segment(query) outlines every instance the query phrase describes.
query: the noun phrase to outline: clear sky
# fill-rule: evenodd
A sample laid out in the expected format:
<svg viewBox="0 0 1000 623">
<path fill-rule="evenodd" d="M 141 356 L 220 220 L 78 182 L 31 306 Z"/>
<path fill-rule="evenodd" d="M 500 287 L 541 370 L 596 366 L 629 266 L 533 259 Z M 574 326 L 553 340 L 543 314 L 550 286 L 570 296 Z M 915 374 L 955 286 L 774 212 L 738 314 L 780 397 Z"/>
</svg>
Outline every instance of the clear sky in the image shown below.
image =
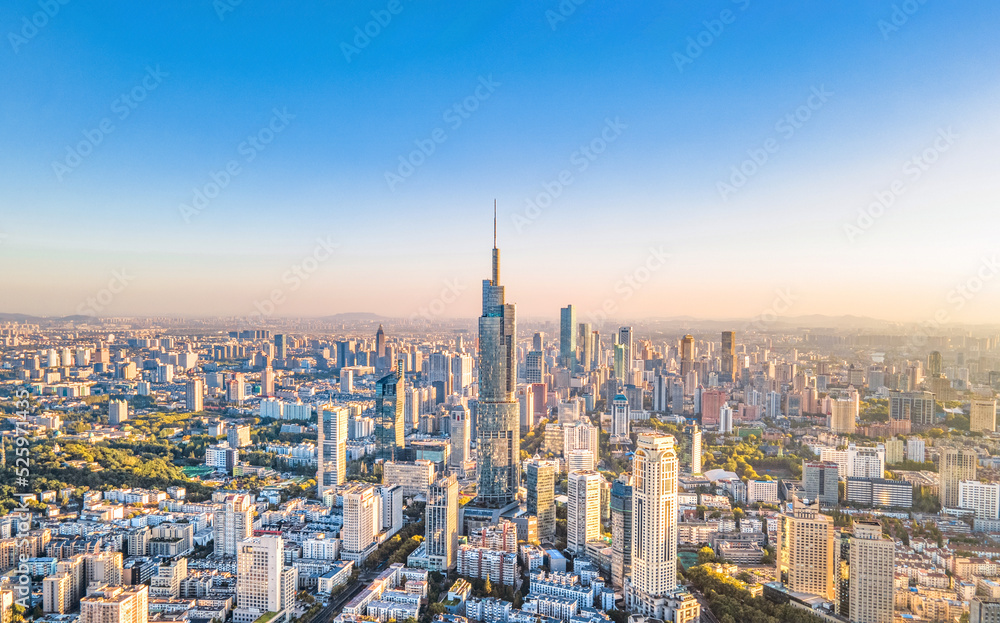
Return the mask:
<svg viewBox="0 0 1000 623">
<path fill-rule="evenodd" d="M 851 314 L 919 322 L 944 309 L 950 322 L 996 321 L 1000 290 L 997 242 L 1000 42 L 996 36 L 1000 5 L 984 0 L 952 4 L 937 0 L 768 3 L 757 0 L 694 2 L 433 2 L 399 1 L 279 3 L 245 0 L 86 3 L 78 0 L 9 0 L 0 10 L 0 311 L 42 314 L 249 314 L 260 308 L 280 316 L 362 311 L 391 315 L 475 316 L 480 312 L 479 281 L 489 275 L 493 199 L 498 199 L 504 284 L 523 316 L 553 316 L 568 302 L 586 312 L 611 302 L 612 316 L 751 317 L 771 308 L 779 290 L 793 296 L 787 314 Z M 869 210 L 877 194 L 890 206 Z M 970 280 L 968 297 L 955 289 Z"/>
</svg>

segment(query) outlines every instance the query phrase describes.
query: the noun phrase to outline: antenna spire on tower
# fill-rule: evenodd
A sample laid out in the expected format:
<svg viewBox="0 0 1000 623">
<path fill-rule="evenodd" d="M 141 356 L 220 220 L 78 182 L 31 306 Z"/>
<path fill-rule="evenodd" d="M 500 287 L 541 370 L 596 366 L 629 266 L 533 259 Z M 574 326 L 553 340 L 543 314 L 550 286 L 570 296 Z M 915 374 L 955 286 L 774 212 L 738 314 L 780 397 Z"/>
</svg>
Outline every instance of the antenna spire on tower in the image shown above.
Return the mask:
<svg viewBox="0 0 1000 623">
<path fill-rule="evenodd" d="M 497 218 L 497 209 L 496 200 L 495 198 L 494 205 L 494 248 L 498 247 L 497 246 L 496 244 L 497 232 L 496 226 Z"/>
</svg>

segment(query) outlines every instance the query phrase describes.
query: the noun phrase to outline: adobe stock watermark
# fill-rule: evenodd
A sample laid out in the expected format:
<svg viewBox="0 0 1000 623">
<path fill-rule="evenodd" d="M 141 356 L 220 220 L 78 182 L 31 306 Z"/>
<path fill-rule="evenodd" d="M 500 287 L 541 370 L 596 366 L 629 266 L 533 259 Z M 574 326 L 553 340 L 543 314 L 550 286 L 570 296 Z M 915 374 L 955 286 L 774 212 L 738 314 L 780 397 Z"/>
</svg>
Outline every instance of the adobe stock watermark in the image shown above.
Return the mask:
<svg viewBox="0 0 1000 623">
<path fill-rule="evenodd" d="M 886 42 L 891 35 L 899 31 L 901 27 L 908 23 L 910 18 L 919 11 L 922 5 L 926 4 L 927 0 L 904 0 L 899 4 L 893 4 L 891 13 L 888 19 L 881 19 L 876 23 L 883 38 Z"/>
<path fill-rule="evenodd" d="M 411 321 L 421 319 L 431 321 L 442 316 L 448 307 L 457 301 L 462 294 L 468 287 L 456 278 L 444 281 L 444 286 L 439 295 L 426 305 L 422 306 L 410 316 Z"/>
<path fill-rule="evenodd" d="M 212 200 L 216 199 L 243 171 L 243 166 L 252 162 L 272 143 L 276 136 L 284 131 L 295 117 L 285 109 L 273 108 L 270 121 L 256 132 L 247 136 L 235 149 L 241 159 L 230 159 L 220 170 L 211 170 L 208 174 L 209 181 L 200 187 L 193 188 L 191 202 L 179 204 L 178 210 L 185 223 L 190 223 L 192 219 L 208 208 Z"/>
<path fill-rule="evenodd" d="M 15 54 L 19 54 L 20 48 L 37 36 L 41 30 L 47 26 L 53 18 L 60 13 L 62 7 L 67 5 L 72 0 L 39 0 L 37 4 L 40 10 L 34 13 L 30 17 L 26 16 L 22 17 L 20 30 L 8 32 L 8 39 Z"/>
<path fill-rule="evenodd" d="M 400 14 L 404 7 L 402 0 L 389 0 L 384 9 L 374 10 L 370 12 L 372 19 L 368 21 L 363 26 L 355 26 L 354 31 L 355 35 L 352 41 L 353 45 L 345 41 L 341 41 L 340 48 L 346 60 L 350 64 L 352 57 L 358 55 L 393 21 L 394 17 Z"/>
<path fill-rule="evenodd" d="M 437 150 L 438 146 L 446 142 L 449 136 L 446 128 L 438 127 L 431 131 L 428 137 L 414 140 L 416 148 L 407 154 L 398 156 L 399 164 L 394 171 L 386 170 L 384 174 L 385 180 L 391 191 L 411 177 Z M 496 90 L 502 83 L 494 81 L 491 74 L 485 77 L 479 76 L 477 85 L 469 96 L 455 102 L 442 112 L 442 119 L 450 131 L 458 130 L 480 107 L 482 103 L 490 99 Z"/>
<path fill-rule="evenodd" d="M 775 290 L 775 297 L 772 302 L 771 306 L 766 309 L 756 316 L 752 318 L 744 328 L 744 332 L 752 330 L 762 332 L 766 330 L 767 326 L 772 324 L 789 311 L 798 299 L 798 296 L 792 293 L 791 288 L 787 288 Z"/>
<path fill-rule="evenodd" d="M 116 130 L 115 120 L 124 121 L 139 107 L 140 103 L 146 100 L 150 93 L 158 88 L 169 74 L 162 71 L 158 64 L 155 68 L 147 66 L 146 73 L 136 86 L 114 99 L 110 106 L 111 115 L 103 118 L 93 128 L 81 130 L 84 139 L 73 145 L 67 145 L 65 149 L 66 155 L 62 160 L 53 160 L 51 165 L 58 181 L 62 182 L 67 175 L 78 168 L 86 157 L 90 156 L 105 139 Z"/>
<path fill-rule="evenodd" d="M 105 288 L 99 290 L 93 295 L 87 297 L 85 301 L 79 304 L 76 309 L 77 313 L 81 315 L 97 316 L 111 305 L 117 296 L 123 292 L 134 279 L 134 275 L 129 274 L 126 269 L 113 270 Z"/>
<path fill-rule="evenodd" d="M 567 21 L 586 0 L 561 0 L 555 10 L 550 9 L 545 12 L 545 17 L 552 31 L 555 31 L 560 23 Z"/>
<path fill-rule="evenodd" d="M 736 21 L 738 14 L 731 9 L 726 8 L 719 13 L 717 18 L 703 21 L 704 29 L 693 36 L 686 37 L 686 45 L 683 53 L 675 52 L 672 57 L 673 61 L 679 72 L 683 72 L 685 66 L 691 64 L 724 33 L 727 27 Z M 750 6 L 750 0 L 732 0 L 733 4 L 738 4 L 740 12 L 744 11 Z"/>
<path fill-rule="evenodd" d="M 617 117 L 613 120 L 605 117 L 605 124 L 595 138 L 573 151 L 568 158 L 571 167 L 563 169 L 551 180 L 542 183 L 542 190 L 533 198 L 526 199 L 524 209 L 511 215 L 513 225 L 519 234 L 524 228 L 533 223 L 540 217 L 543 211 L 551 206 L 575 180 L 575 176 L 587 170 L 607 149 L 609 145 L 617 140 L 628 126 Z"/>
<path fill-rule="evenodd" d="M 886 210 L 894 205 L 897 199 L 906 192 L 908 185 L 916 182 L 940 159 L 941 155 L 950 149 L 959 135 L 950 127 L 938 129 L 936 138 L 927 147 L 904 162 L 901 168 L 901 175 L 890 183 L 887 188 L 873 192 L 874 200 L 865 207 L 858 209 L 858 215 L 854 222 L 844 224 L 843 228 L 849 242 L 853 243 L 857 238 L 872 228 L 877 221 L 884 215 Z"/>
<path fill-rule="evenodd" d="M 224 21 L 227 14 L 232 13 L 236 8 L 242 4 L 243 0 L 213 0 L 213 7 L 220 21 Z"/>
<path fill-rule="evenodd" d="M 922 347 L 927 344 L 927 340 L 932 334 L 940 331 L 953 320 L 953 314 L 957 312 L 981 293 L 987 284 L 995 278 L 1000 271 L 1000 260 L 995 255 L 980 258 L 980 263 L 970 276 L 956 284 L 945 296 L 946 305 L 939 308 L 930 319 L 919 323 L 916 333 L 910 337 L 910 347 Z"/>
<path fill-rule="evenodd" d="M 620 303 L 630 299 L 650 281 L 653 275 L 661 270 L 666 266 L 671 254 L 664 250 L 664 244 L 656 247 L 649 247 L 647 256 L 641 263 L 625 274 L 614 284 L 613 291 L 616 296 L 609 296 L 605 298 L 598 309 L 587 312 L 588 321 L 596 326 L 605 322 L 620 311 Z"/>
<path fill-rule="evenodd" d="M 331 236 L 328 235 L 324 238 L 317 238 L 315 247 L 298 262 L 294 264 L 281 274 L 280 280 L 283 285 L 272 289 L 265 298 L 252 302 L 256 311 L 251 314 L 264 318 L 272 316 L 280 305 L 286 302 L 288 294 L 296 291 L 314 274 L 319 270 L 320 266 L 333 257 L 334 252 L 341 246 L 331 241 Z"/>
<path fill-rule="evenodd" d="M 758 147 L 747 150 L 748 158 L 731 167 L 731 173 L 728 180 L 720 180 L 716 186 L 721 198 L 725 201 L 739 190 L 769 162 L 772 156 L 778 152 L 783 141 L 788 141 L 822 108 L 835 93 L 826 89 L 825 84 L 818 87 L 812 87 L 811 92 L 802 105 L 778 119 L 774 126 L 774 131 L 778 136 L 769 137 Z"/>
</svg>

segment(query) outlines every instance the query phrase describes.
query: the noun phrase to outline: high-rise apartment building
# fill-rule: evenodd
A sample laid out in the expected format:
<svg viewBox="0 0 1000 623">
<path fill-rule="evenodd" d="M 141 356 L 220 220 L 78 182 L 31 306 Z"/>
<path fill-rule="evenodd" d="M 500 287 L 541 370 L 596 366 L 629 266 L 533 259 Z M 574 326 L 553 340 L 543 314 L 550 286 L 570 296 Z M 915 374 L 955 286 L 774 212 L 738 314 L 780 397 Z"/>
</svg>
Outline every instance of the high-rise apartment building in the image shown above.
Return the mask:
<svg viewBox="0 0 1000 623">
<path fill-rule="evenodd" d="M 821 514 L 818 504 L 793 498 L 793 507 L 791 512 L 781 514 L 778 519 L 778 536 L 776 548 L 776 562 L 778 578 L 792 591 L 809 593 L 834 601 L 837 597 L 835 566 L 837 554 L 835 550 L 833 521 L 831 517 Z"/>
<path fill-rule="evenodd" d="M 148 623 L 148 587 L 144 585 L 123 586 L 117 585 L 101 584 L 89 588 L 89 595 L 81 599 L 79 623 Z"/>
<path fill-rule="evenodd" d="M 128 402 L 124 400 L 109 400 L 108 406 L 109 418 L 109 424 L 114 425 L 119 425 L 128 419 L 129 415 L 129 409 Z"/>
<path fill-rule="evenodd" d="M 695 423 L 685 424 L 683 431 L 684 450 L 687 455 L 689 460 L 688 465 L 691 474 L 700 474 L 702 469 L 702 438 L 703 436 L 701 428 Z"/>
<path fill-rule="evenodd" d="M 357 566 L 365 561 L 375 550 L 378 544 L 377 536 L 382 524 L 381 499 L 373 485 L 358 483 L 353 484 L 342 492 L 343 506 L 343 526 L 341 530 L 342 551 L 341 556 L 343 560 L 353 560 Z"/>
<path fill-rule="evenodd" d="M 959 483 L 964 480 L 975 480 L 978 461 L 976 452 L 969 450 L 961 450 L 954 448 L 942 448 L 940 454 L 939 474 L 940 480 L 940 502 L 943 508 L 956 508 L 959 503 Z"/>
<path fill-rule="evenodd" d="M 439 477 L 430 487 L 425 508 L 425 535 L 426 553 L 429 570 L 446 571 L 454 567 L 456 562 L 458 529 L 458 483 L 454 475 Z"/>
<path fill-rule="evenodd" d="M 239 448 L 251 445 L 251 428 L 249 424 L 236 424 L 227 427 L 227 441 L 230 447 L 235 448 Z"/>
<path fill-rule="evenodd" d="M 297 578 L 297 573 L 294 567 L 285 568 L 283 540 L 278 536 L 262 536 L 247 539 L 239 543 L 237 554 L 237 564 L 236 607 L 233 613 L 233 623 L 252 623 L 268 612 L 277 613 L 270 620 L 280 623 L 288 620 L 289 612 L 295 601 Z"/>
<path fill-rule="evenodd" d="M 554 488 L 556 475 L 559 470 L 558 462 L 535 458 L 527 461 L 526 466 L 527 509 L 529 514 L 534 514 L 537 518 L 538 537 L 540 541 L 551 541 L 555 540 L 556 518 L 554 495 Z"/>
<path fill-rule="evenodd" d="M 252 536 L 253 530 L 253 501 L 251 495 L 234 493 L 225 496 L 221 503 L 221 507 L 215 510 L 213 524 L 215 553 L 220 555 L 235 556 L 240 542 Z"/>
<path fill-rule="evenodd" d="M 578 554 L 585 554 L 587 542 L 600 537 L 601 519 L 601 484 L 603 477 L 594 470 L 582 471 L 571 471 L 568 476 L 567 537 L 567 549 Z"/>
<path fill-rule="evenodd" d="M 900 392 L 894 391 L 889 393 L 889 415 L 891 419 L 900 420 L 910 420 L 913 425 L 924 425 L 933 424 L 935 420 L 935 395 L 931 392 Z"/>
<path fill-rule="evenodd" d="M 853 533 L 849 546 L 849 618 L 852 623 L 892 623 L 894 615 L 894 563 L 895 545 L 892 540 L 883 537 L 881 525 L 877 522 L 855 522 Z"/>
<path fill-rule="evenodd" d="M 325 492 L 328 488 L 338 486 L 344 483 L 346 478 L 346 446 L 348 434 L 348 428 L 349 410 L 345 407 L 330 404 L 318 408 L 318 468 L 317 472 L 318 496 L 322 501 Z"/>
<path fill-rule="evenodd" d="M 204 410 L 204 381 L 199 378 L 195 378 L 186 382 L 185 397 L 185 406 L 188 411 L 195 412 L 200 412 Z"/>
<path fill-rule="evenodd" d="M 985 483 L 978 481 L 968 480 L 959 482 L 959 499 L 958 504 L 959 508 L 975 510 L 975 518 L 995 520 L 1000 518 L 1000 483 Z"/>
<path fill-rule="evenodd" d="M 907 460 L 922 463 L 926 461 L 926 442 L 924 439 L 917 437 L 911 437 L 907 439 L 906 446 L 906 456 Z"/>
<path fill-rule="evenodd" d="M 500 253 L 496 245 L 494 232 L 491 279 L 483 281 L 483 311 L 479 321 L 479 399 L 477 411 L 477 459 L 478 485 L 475 505 L 480 506 L 504 506 L 515 501 L 520 482 L 520 428 L 518 404 L 514 396 L 517 372 L 515 360 L 516 344 L 516 316 L 515 305 L 505 303 L 504 286 L 500 285 Z M 570 326 L 570 334 L 575 337 L 575 324 Z"/>
</svg>

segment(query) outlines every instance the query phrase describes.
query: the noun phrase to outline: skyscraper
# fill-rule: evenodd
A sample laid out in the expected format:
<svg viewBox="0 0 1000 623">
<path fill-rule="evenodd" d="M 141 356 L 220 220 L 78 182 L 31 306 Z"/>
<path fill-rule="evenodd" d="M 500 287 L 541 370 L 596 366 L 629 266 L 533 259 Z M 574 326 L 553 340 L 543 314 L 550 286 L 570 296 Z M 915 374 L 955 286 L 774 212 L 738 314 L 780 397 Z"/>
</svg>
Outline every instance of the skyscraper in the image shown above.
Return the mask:
<svg viewBox="0 0 1000 623">
<path fill-rule="evenodd" d="M 554 497 L 554 490 L 555 478 L 559 468 L 558 463 L 554 461 L 541 459 L 537 457 L 526 461 L 527 512 L 537 517 L 538 538 L 542 541 L 551 541 L 555 538 L 556 520 Z"/>
<path fill-rule="evenodd" d="M 735 349 L 735 332 L 731 331 L 723 331 L 721 338 L 721 351 L 720 355 L 721 363 L 721 368 L 719 378 L 720 382 L 735 382 L 737 369 Z"/>
<path fill-rule="evenodd" d="M 375 352 L 377 358 L 382 358 L 386 356 L 386 346 L 384 329 L 381 323 L 377 330 L 375 338 Z"/>
<path fill-rule="evenodd" d="M 572 371 L 575 369 L 577 352 L 577 329 L 576 314 L 573 305 L 569 305 L 560 311 L 560 365 Z"/>
<path fill-rule="evenodd" d="M 681 376 L 684 377 L 693 369 L 694 364 L 695 350 L 694 339 L 692 335 L 688 334 L 683 337 L 680 344 L 681 370 Z"/>
<path fill-rule="evenodd" d="M 587 542 L 600 537 L 601 519 L 601 484 L 603 477 L 595 471 L 590 470 L 571 471 L 568 475 L 567 534 L 567 549 L 578 554 L 585 554 Z"/>
<path fill-rule="evenodd" d="M 274 334 L 274 353 L 275 359 L 282 360 L 287 359 L 287 349 L 286 336 L 282 334 Z"/>
<path fill-rule="evenodd" d="M 625 604 L 632 611 L 656 618 L 669 620 L 669 599 L 677 590 L 677 501 L 678 461 L 672 436 L 642 433 L 638 435 L 633 465 L 632 517 L 633 521 L 632 540 L 632 572 L 625 582 Z"/>
<path fill-rule="evenodd" d="M 454 474 L 446 477 L 443 476 L 430 485 L 425 508 L 425 532 L 426 554 L 428 561 L 428 568 L 432 570 L 443 571 L 453 568 L 456 562 L 458 526 L 458 484 Z"/>
<path fill-rule="evenodd" d="M 290 567 L 285 569 L 283 540 L 278 536 L 262 536 L 246 539 L 238 544 L 237 561 L 236 608 L 233 612 L 233 623 L 252 623 L 265 614 L 270 612 L 278 615 L 269 620 L 280 622 L 288 620 L 289 609 L 294 603 L 297 580 L 296 568 Z"/>
<path fill-rule="evenodd" d="M 612 426 L 611 437 L 625 438 L 629 436 L 630 420 L 629 406 L 628 399 L 622 394 L 617 394 L 612 401 Z"/>
<path fill-rule="evenodd" d="M 215 554 L 232 556 L 236 555 L 239 543 L 253 535 L 253 513 L 254 505 L 250 495 L 233 493 L 226 496 L 221 507 L 215 510 L 213 522 Z"/>
<path fill-rule="evenodd" d="M 631 574 L 632 557 L 631 555 L 633 526 L 632 521 L 632 477 L 630 473 L 624 473 L 612 483 L 610 495 L 610 504 L 612 531 L 612 582 L 614 587 L 618 589 L 624 587 L 625 578 Z"/>
<path fill-rule="evenodd" d="M 695 423 L 689 423 L 684 426 L 683 432 L 685 444 L 685 449 L 689 454 L 689 467 L 691 474 L 700 474 L 702 469 L 702 447 L 703 433 L 699 426 Z"/>
<path fill-rule="evenodd" d="M 618 343 L 622 345 L 623 353 L 622 352 L 623 364 L 622 379 L 624 383 L 628 384 L 632 383 L 631 374 L 632 363 L 635 358 L 633 335 L 633 328 L 629 326 L 624 327 L 620 327 L 618 331 Z"/>
<path fill-rule="evenodd" d="M 803 461 L 802 481 L 805 492 L 805 498 L 811 501 L 818 500 L 821 505 L 834 506 L 838 505 L 839 491 L 839 468 L 837 463 L 817 461 Z"/>
<path fill-rule="evenodd" d="M 396 454 L 405 447 L 404 400 L 405 395 L 403 366 L 401 360 L 395 368 L 376 382 L 375 395 L 376 442 L 378 455 L 389 460 L 395 460 Z"/>
<path fill-rule="evenodd" d="M 933 377 L 941 375 L 943 370 L 942 356 L 939 351 L 931 351 L 928 355 L 928 375 Z"/>
<path fill-rule="evenodd" d="M 591 366 L 591 362 L 593 358 L 593 331 L 590 323 L 580 323 L 578 326 L 578 343 L 580 347 L 580 355 L 579 364 L 585 371 L 589 371 Z"/>
<path fill-rule="evenodd" d="M 985 431 L 992 432 L 996 430 L 996 400 L 972 399 L 970 403 L 970 431 L 974 432 L 981 431 Z"/>
<path fill-rule="evenodd" d="M 975 480 L 978 461 L 976 452 L 969 450 L 959 450 L 955 448 L 942 448 L 940 455 L 940 503 L 943 508 L 954 508 L 958 506 L 959 500 L 959 483 L 964 480 Z"/>
<path fill-rule="evenodd" d="M 203 402 L 204 396 L 204 382 L 198 377 L 187 382 L 185 396 L 186 409 L 192 412 L 199 412 L 204 410 Z"/>
<path fill-rule="evenodd" d="M 516 314 L 514 305 L 505 303 L 504 287 L 500 285 L 500 252 L 496 246 L 494 218 L 494 246 L 492 254 L 492 277 L 483 281 L 483 311 L 479 321 L 479 398 L 477 416 L 477 458 L 478 484 L 476 504 L 480 506 L 503 506 L 515 501 L 520 479 L 520 441 L 519 408 L 514 395 L 517 371 L 515 360 L 516 342 Z"/>
<path fill-rule="evenodd" d="M 79 623 L 146 623 L 148 619 L 148 587 L 144 585 L 134 586 L 110 586 L 105 584 L 91 587 L 87 596 L 81 599 L 80 608 Z"/>
<path fill-rule="evenodd" d="M 776 548 L 776 562 L 778 579 L 792 591 L 809 593 L 834 601 L 837 597 L 835 567 L 836 553 L 834 549 L 834 529 L 832 517 L 819 513 L 819 504 L 806 504 L 804 500 L 793 498 L 793 508 L 791 512 L 780 515 L 778 519 L 778 536 Z"/>
<path fill-rule="evenodd" d="M 318 408 L 318 468 L 317 472 L 318 496 L 322 501 L 325 492 L 329 487 L 343 484 L 346 478 L 346 448 L 349 413 L 348 408 L 329 404 Z"/>
<path fill-rule="evenodd" d="M 849 579 L 850 583 L 849 618 L 852 623 L 892 623 L 894 616 L 894 561 L 895 545 L 893 541 L 882 536 L 881 524 L 875 522 L 855 522 L 853 533 L 849 547 Z"/>
<path fill-rule="evenodd" d="M 464 464 L 470 460 L 471 422 L 469 415 L 469 410 L 463 405 L 459 404 L 452 407 L 449 412 L 450 424 L 450 438 L 451 452 L 449 460 L 449 465 L 454 473 L 464 474 Z"/>
</svg>

